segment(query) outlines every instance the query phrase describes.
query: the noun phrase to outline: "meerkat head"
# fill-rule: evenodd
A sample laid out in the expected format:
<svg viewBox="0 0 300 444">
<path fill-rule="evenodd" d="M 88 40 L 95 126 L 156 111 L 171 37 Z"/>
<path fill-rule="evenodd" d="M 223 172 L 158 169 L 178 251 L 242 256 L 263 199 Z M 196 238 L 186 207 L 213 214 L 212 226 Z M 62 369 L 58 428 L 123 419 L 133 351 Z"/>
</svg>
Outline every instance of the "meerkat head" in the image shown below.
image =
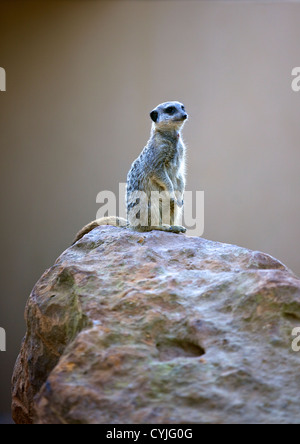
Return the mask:
<svg viewBox="0 0 300 444">
<path fill-rule="evenodd" d="M 160 131 L 180 131 L 188 117 L 183 104 L 174 100 L 173 102 L 166 102 L 159 105 L 153 110 L 151 111 L 150 116 L 153 122 L 153 129 Z"/>
</svg>

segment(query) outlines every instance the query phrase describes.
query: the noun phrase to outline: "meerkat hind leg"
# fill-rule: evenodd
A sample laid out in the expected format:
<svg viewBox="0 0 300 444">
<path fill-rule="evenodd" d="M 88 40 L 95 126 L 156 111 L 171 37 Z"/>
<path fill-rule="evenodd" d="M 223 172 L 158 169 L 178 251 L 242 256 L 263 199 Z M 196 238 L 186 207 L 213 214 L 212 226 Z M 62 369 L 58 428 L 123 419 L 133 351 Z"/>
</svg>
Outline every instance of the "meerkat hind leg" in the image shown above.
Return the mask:
<svg viewBox="0 0 300 444">
<path fill-rule="evenodd" d="M 177 216 L 175 217 L 174 205 L 171 205 L 171 212 L 170 217 L 166 217 L 166 222 L 170 221 L 170 223 L 163 223 L 163 211 L 162 207 L 161 202 L 158 208 L 151 208 L 151 217 L 149 214 L 149 223 L 148 227 L 143 227 L 141 231 L 160 231 L 174 233 L 178 234 L 182 233 L 186 233 L 186 228 L 176 223 Z M 151 221 L 152 217 L 154 217 L 155 222 L 152 226 Z"/>
<path fill-rule="evenodd" d="M 170 211 L 169 216 L 165 218 L 165 221 L 171 223 L 163 223 L 163 216 L 164 212 L 163 208 L 162 201 L 160 201 L 158 206 L 151 207 L 151 215 L 149 218 L 149 226 L 148 231 L 158 231 L 169 232 L 178 234 L 182 233 L 186 233 L 186 228 L 175 222 L 180 221 L 179 215 L 180 213 L 177 208 L 174 202 L 171 202 L 169 207 Z M 159 220 L 159 225 L 151 225 L 151 220 L 153 216 L 155 220 Z"/>
</svg>

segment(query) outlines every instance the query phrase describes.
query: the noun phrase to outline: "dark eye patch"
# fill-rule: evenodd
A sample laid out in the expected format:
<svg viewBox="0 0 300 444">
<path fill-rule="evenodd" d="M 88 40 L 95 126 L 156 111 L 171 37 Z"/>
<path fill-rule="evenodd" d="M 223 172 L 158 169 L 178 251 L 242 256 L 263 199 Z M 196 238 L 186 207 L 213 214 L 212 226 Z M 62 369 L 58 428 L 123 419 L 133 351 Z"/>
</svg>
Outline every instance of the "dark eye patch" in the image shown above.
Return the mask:
<svg viewBox="0 0 300 444">
<path fill-rule="evenodd" d="M 183 106 L 181 107 L 183 111 L 185 111 L 185 107 Z"/>
<path fill-rule="evenodd" d="M 166 108 L 165 111 L 167 114 L 171 115 L 175 113 L 176 109 L 175 107 L 171 106 L 170 106 Z"/>
<path fill-rule="evenodd" d="M 151 119 L 156 123 L 158 119 L 158 112 L 154 110 L 154 112 L 153 110 L 150 114 Z"/>
</svg>

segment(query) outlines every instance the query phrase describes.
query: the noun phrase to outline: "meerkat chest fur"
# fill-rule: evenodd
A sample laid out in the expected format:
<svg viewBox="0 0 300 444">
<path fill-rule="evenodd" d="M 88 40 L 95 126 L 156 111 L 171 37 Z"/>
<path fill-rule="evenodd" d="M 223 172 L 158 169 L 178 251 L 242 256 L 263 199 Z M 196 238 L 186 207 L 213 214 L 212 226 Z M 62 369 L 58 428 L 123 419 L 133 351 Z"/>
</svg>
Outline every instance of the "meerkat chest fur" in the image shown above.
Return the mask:
<svg viewBox="0 0 300 444">
<path fill-rule="evenodd" d="M 155 177 L 155 172 L 165 169 L 165 170 L 176 189 L 176 182 L 179 176 L 183 176 L 185 179 L 186 149 L 180 133 L 171 134 L 160 132 L 155 132 L 149 142 L 149 148 L 151 152 L 151 159 L 149 167 L 149 171 L 152 169 Z"/>
<path fill-rule="evenodd" d="M 154 109 L 150 114 L 152 121 L 153 121 L 150 139 L 139 157 L 133 164 L 127 178 L 127 194 L 131 193 L 135 191 L 143 191 L 149 195 L 152 191 L 168 191 L 173 198 L 175 191 L 183 195 L 185 184 L 186 162 L 186 149 L 181 136 L 182 129 L 187 117 L 184 106 L 178 102 L 165 102 Z"/>
</svg>

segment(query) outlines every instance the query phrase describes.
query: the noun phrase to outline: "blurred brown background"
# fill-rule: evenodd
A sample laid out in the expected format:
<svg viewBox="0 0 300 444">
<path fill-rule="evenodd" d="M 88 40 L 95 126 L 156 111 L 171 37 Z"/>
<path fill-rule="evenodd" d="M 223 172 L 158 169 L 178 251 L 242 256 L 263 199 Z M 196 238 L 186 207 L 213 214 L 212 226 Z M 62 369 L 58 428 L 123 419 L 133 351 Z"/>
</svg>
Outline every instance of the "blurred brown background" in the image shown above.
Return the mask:
<svg viewBox="0 0 300 444">
<path fill-rule="evenodd" d="M 300 65 L 300 3 L 186 1 L 10 1 L 0 0 L 0 66 L 6 69 L 8 91 L 0 93 L 1 199 L 1 292 L 0 325 L 7 331 L 7 353 L 0 353 L 0 415 L 10 411 L 10 377 L 25 329 L 23 318 L 25 303 L 35 282 L 69 244 L 78 229 L 95 217 L 97 211 L 96 196 L 102 190 L 118 191 L 119 182 L 125 182 L 128 169 L 148 139 L 150 128 L 149 111 L 163 100 L 180 100 L 191 115 L 183 133 L 189 149 L 188 190 L 205 190 L 205 237 L 266 252 L 277 257 L 300 275 L 298 252 L 300 225 L 299 187 L 300 146 L 300 94 L 291 90 L 291 69 Z"/>
</svg>

